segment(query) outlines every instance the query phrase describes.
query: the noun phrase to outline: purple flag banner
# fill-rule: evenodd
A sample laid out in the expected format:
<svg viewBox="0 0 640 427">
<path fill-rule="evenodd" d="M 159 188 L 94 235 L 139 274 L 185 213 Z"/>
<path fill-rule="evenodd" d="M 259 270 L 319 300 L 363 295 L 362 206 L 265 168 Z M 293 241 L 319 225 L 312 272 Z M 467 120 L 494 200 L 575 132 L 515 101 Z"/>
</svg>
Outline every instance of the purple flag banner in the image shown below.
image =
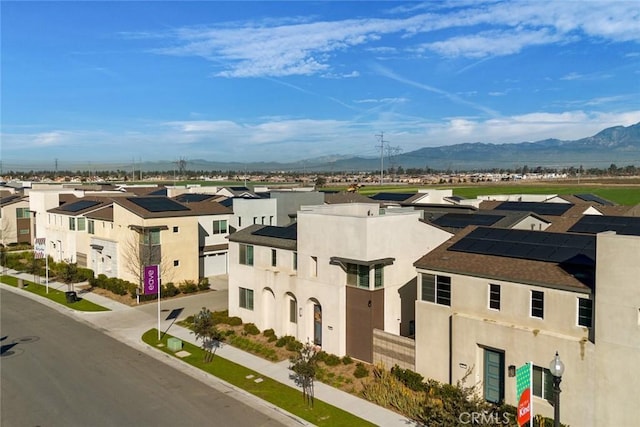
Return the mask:
<svg viewBox="0 0 640 427">
<path fill-rule="evenodd" d="M 160 278 L 159 265 L 144 266 L 143 285 L 144 289 L 143 290 L 143 295 L 153 294 L 157 294 L 159 289 L 160 283 Z"/>
</svg>

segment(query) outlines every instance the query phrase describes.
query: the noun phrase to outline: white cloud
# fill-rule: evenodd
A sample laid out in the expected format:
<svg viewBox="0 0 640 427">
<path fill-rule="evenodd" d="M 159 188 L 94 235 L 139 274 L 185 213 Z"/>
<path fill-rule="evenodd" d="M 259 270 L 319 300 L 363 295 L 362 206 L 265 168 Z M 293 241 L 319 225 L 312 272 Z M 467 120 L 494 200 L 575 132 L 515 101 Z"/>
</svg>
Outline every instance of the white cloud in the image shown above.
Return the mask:
<svg viewBox="0 0 640 427">
<path fill-rule="evenodd" d="M 163 34 L 127 33 L 127 37 L 170 41 L 172 46 L 153 49 L 158 54 L 202 57 L 216 64 L 216 77 L 278 77 L 296 75 L 357 76 L 336 72 L 331 61 L 336 55 L 358 48 L 377 54 L 388 53 L 393 49 L 387 41 L 388 36 L 399 36 L 406 39 L 416 38 L 414 50 L 427 50 L 449 57 L 459 56 L 477 58 L 514 54 L 530 46 L 565 43 L 587 38 L 593 38 L 616 42 L 640 42 L 640 13 L 635 2 L 560 1 L 475 2 L 440 4 L 429 3 L 394 11 L 415 16 L 378 19 L 369 18 L 311 22 L 310 18 L 306 19 L 298 17 L 286 20 L 242 23 L 227 23 L 223 26 L 203 28 L 180 28 Z M 467 34 L 441 38 L 452 31 L 457 34 L 464 30 Z M 425 43 L 415 37 L 426 35 L 433 41 Z"/>
</svg>

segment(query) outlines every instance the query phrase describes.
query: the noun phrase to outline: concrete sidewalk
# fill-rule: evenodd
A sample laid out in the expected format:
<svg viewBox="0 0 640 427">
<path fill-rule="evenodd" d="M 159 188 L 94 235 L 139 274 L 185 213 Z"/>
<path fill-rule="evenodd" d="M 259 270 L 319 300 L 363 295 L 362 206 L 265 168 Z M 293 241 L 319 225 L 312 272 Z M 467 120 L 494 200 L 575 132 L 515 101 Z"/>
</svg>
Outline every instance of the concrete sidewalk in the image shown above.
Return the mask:
<svg viewBox="0 0 640 427">
<path fill-rule="evenodd" d="M 80 312 L 72 310 L 28 292 L 23 293 L 63 312 L 89 324 L 128 345 L 142 350 L 167 363 L 218 388 L 222 387 L 228 393 L 230 389 L 239 398 L 244 400 L 248 398 L 259 400 L 263 406 L 271 410 L 277 410 L 295 425 L 310 425 L 309 423 L 284 411 L 208 374 L 191 367 L 177 358 L 169 356 L 142 342 L 141 337 L 147 330 L 158 327 L 158 313 L 157 302 L 131 307 L 90 292 L 77 291 L 79 296 L 111 310 L 107 312 Z M 204 306 L 213 311 L 226 309 L 226 289 L 161 301 L 160 330 L 184 341 L 199 345 L 191 331 L 176 324 L 176 320 L 195 314 Z M 352 395 L 317 381 L 315 385 L 315 397 L 380 426 L 398 427 L 417 426 L 414 422 L 394 412 Z M 274 363 L 228 345 L 223 344 L 217 351 L 216 355 L 232 361 L 293 388 L 297 388 L 291 374 L 288 361 Z M 55 282 L 49 282 L 50 289 L 67 290 L 67 285 Z M 13 276 L 33 281 L 33 275 L 8 272 Z M 178 314 L 177 318 L 166 320 L 170 313 Z M 18 290 L 3 284 L 3 289 Z"/>
</svg>

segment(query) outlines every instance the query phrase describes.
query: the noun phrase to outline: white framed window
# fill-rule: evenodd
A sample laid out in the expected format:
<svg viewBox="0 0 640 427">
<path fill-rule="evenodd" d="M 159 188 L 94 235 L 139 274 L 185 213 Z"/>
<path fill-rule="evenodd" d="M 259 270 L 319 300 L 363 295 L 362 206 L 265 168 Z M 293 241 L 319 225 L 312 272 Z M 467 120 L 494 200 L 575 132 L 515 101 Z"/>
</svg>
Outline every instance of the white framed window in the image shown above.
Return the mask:
<svg viewBox="0 0 640 427">
<path fill-rule="evenodd" d="M 271 249 L 271 265 L 272 267 L 276 267 L 277 265 L 277 253 L 276 249 Z"/>
<path fill-rule="evenodd" d="M 489 284 L 489 308 L 495 310 L 500 310 L 501 306 L 501 286 L 497 284 Z"/>
<path fill-rule="evenodd" d="M 317 258 L 316 256 L 311 256 L 310 259 L 310 273 L 312 277 L 317 277 L 318 272 L 317 267 L 318 263 Z"/>
<path fill-rule="evenodd" d="M 253 295 L 254 291 L 250 289 L 239 287 L 239 306 L 249 310 L 253 310 L 254 306 Z"/>
<path fill-rule="evenodd" d="M 532 389 L 533 395 L 544 399 L 551 400 L 553 399 L 553 377 L 549 369 L 533 365 L 533 391 Z"/>
<path fill-rule="evenodd" d="M 436 275 L 425 273 L 421 273 L 421 286 L 422 300 L 438 304 L 440 305 L 451 306 L 451 278 L 447 276 Z"/>
<path fill-rule="evenodd" d="M 173 262 L 173 266 L 175 267 L 179 266 L 180 263 L 179 260 L 174 260 Z"/>
<path fill-rule="evenodd" d="M 591 299 L 583 298 L 578 298 L 578 302 L 577 319 L 578 326 L 583 326 L 589 328 L 593 326 L 593 302 Z"/>
<path fill-rule="evenodd" d="M 531 308 L 530 313 L 531 317 L 543 319 L 544 317 L 544 292 L 532 290 L 531 293 Z"/>
<path fill-rule="evenodd" d="M 254 261 L 253 254 L 254 249 L 253 245 L 239 244 L 239 264 L 245 265 L 252 266 Z"/>
<path fill-rule="evenodd" d="M 293 262 L 292 267 L 294 271 L 297 271 L 298 265 L 298 256 L 297 252 L 293 252 Z"/>
<path fill-rule="evenodd" d="M 292 323 L 297 323 L 297 310 L 298 312 L 297 306 L 297 302 L 294 298 L 290 298 L 289 303 L 289 321 Z"/>
<path fill-rule="evenodd" d="M 213 234 L 226 234 L 227 232 L 228 227 L 227 220 L 214 220 L 213 223 Z"/>
</svg>

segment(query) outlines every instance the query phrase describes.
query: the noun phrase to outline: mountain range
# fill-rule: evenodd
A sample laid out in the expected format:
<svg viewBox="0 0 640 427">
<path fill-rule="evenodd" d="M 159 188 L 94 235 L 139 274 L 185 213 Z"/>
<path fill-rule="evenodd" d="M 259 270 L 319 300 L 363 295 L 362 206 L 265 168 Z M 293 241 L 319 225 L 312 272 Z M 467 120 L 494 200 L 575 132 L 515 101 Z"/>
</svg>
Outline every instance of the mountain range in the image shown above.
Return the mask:
<svg viewBox="0 0 640 427">
<path fill-rule="evenodd" d="M 530 168 L 538 167 L 557 168 L 573 167 L 594 168 L 605 168 L 613 164 L 617 166 L 640 165 L 640 122 L 630 126 L 617 126 L 605 129 L 592 136 L 576 140 L 547 139 L 534 142 L 527 142 L 496 144 L 480 142 L 434 147 L 427 147 L 383 159 L 384 168 L 395 167 L 462 171 L 517 168 L 526 165 Z M 285 171 L 315 172 L 348 171 L 379 171 L 381 166 L 381 157 L 350 157 L 335 155 L 289 163 L 266 162 L 254 163 L 229 163 L 211 162 L 204 160 L 188 160 L 188 170 Z"/>
</svg>

